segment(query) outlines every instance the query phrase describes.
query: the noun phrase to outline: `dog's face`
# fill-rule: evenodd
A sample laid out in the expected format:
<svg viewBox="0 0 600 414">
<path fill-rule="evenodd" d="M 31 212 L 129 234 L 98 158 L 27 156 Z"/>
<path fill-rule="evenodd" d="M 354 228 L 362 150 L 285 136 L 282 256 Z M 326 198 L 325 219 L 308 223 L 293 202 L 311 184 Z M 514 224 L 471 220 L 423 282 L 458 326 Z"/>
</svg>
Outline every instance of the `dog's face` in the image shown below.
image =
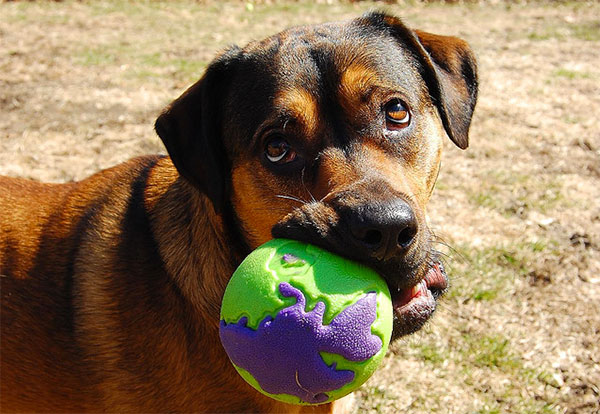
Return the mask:
<svg viewBox="0 0 600 414">
<path fill-rule="evenodd" d="M 242 49 L 233 48 L 215 60 L 202 79 L 173 104 L 157 121 L 157 129 L 180 173 L 211 198 L 217 210 L 235 220 L 248 247 L 252 249 L 274 237 L 298 239 L 372 266 L 389 284 L 395 307 L 395 337 L 418 330 L 434 311 L 436 299 L 447 288 L 447 278 L 432 245 L 432 235 L 426 224 L 426 207 L 438 175 L 443 138 L 450 137 L 461 149 L 467 146 L 467 133 L 478 90 L 474 59 L 466 43 L 457 39 L 410 31 L 395 18 L 381 14 L 372 14 L 352 21 L 291 29 Z"/>
</svg>

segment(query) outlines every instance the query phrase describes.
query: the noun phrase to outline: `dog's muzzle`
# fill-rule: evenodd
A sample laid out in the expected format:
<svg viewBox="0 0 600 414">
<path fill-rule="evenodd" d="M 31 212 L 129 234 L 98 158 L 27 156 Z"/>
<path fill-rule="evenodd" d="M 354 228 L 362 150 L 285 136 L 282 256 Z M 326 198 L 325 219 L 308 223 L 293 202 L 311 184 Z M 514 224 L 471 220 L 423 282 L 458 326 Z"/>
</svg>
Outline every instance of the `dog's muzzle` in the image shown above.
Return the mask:
<svg viewBox="0 0 600 414">
<path fill-rule="evenodd" d="M 409 202 L 399 196 L 384 200 L 377 200 L 370 202 L 343 202 L 343 198 L 334 199 L 329 202 L 313 202 L 296 209 L 273 227 L 272 231 L 273 237 L 290 238 L 313 244 L 345 257 L 365 264 L 371 267 L 385 279 L 391 292 L 395 315 L 394 332 L 392 337 L 396 338 L 416 331 L 428 320 L 435 310 L 437 298 L 442 295 L 448 285 L 448 279 L 439 258 L 431 249 L 426 226 L 420 226 L 418 218 Z"/>
</svg>

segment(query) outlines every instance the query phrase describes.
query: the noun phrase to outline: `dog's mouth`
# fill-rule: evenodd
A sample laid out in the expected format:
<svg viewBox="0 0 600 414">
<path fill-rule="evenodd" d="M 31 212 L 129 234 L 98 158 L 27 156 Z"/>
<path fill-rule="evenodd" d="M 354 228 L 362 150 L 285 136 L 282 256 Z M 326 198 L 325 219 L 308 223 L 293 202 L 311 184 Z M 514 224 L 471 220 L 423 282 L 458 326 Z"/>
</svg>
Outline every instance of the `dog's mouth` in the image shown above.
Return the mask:
<svg viewBox="0 0 600 414">
<path fill-rule="evenodd" d="M 419 330 L 432 315 L 436 309 L 437 299 L 448 289 L 448 278 L 441 262 L 435 262 L 428 270 L 426 274 L 418 283 L 411 287 L 400 289 L 389 286 L 392 299 L 392 303 L 394 311 L 394 326 L 392 340 L 396 339 L 402 336 L 410 334 Z"/>
<path fill-rule="evenodd" d="M 327 238 L 323 236 L 319 226 L 321 215 L 314 215 L 306 209 L 296 209 L 293 214 L 273 227 L 272 232 L 274 237 L 294 239 L 302 242 L 314 244 L 334 253 L 362 263 L 376 271 L 387 283 L 390 290 L 394 312 L 394 323 L 392 335 L 392 340 L 418 331 L 430 319 L 436 308 L 437 299 L 448 289 L 448 278 L 438 255 L 433 251 L 426 257 L 412 257 L 409 261 L 405 258 L 383 262 L 355 254 L 349 254 L 343 233 L 335 238 L 336 231 L 330 231 Z M 329 229 L 330 223 L 324 223 L 323 228 Z M 423 263 L 429 263 L 424 268 Z"/>
</svg>

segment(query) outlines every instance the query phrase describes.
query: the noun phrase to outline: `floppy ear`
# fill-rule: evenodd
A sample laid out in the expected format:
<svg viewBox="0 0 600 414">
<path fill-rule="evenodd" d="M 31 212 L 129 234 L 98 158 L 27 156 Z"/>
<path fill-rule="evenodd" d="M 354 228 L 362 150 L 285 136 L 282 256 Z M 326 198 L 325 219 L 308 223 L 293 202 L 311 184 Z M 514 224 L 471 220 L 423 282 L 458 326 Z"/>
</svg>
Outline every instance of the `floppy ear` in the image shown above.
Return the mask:
<svg viewBox="0 0 600 414">
<path fill-rule="evenodd" d="M 468 146 L 468 133 L 478 93 L 478 84 L 476 60 L 468 44 L 460 38 L 436 35 L 417 30 L 415 32 L 420 43 L 429 56 L 437 78 L 438 88 L 432 87 L 432 91 L 438 89 L 437 104 L 443 123 L 448 135 L 457 146 L 465 150 Z"/>
<path fill-rule="evenodd" d="M 239 52 L 239 48 L 231 48 L 211 63 L 200 80 L 193 85 L 165 109 L 155 122 L 155 130 L 163 142 L 173 163 L 181 175 L 201 191 L 207 195 L 212 202 L 216 211 L 221 211 L 229 185 L 229 164 L 221 136 L 221 113 L 223 107 L 221 97 L 225 95 L 231 72 Z"/>
<path fill-rule="evenodd" d="M 446 132 L 450 139 L 461 149 L 466 149 L 468 145 L 468 133 L 474 108 L 476 103 L 478 90 L 477 67 L 475 58 L 468 44 L 464 41 L 454 37 L 442 36 L 420 31 L 413 31 L 406 27 L 399 18 L 381 13 L 374 13 L 365 17 L 377 27 L 385 27 L 397 39 L 408 47 L 415 58 L 419 61 L 421 74 L 427 85 L 431 97 L 436 106 Z"/>
</svg>

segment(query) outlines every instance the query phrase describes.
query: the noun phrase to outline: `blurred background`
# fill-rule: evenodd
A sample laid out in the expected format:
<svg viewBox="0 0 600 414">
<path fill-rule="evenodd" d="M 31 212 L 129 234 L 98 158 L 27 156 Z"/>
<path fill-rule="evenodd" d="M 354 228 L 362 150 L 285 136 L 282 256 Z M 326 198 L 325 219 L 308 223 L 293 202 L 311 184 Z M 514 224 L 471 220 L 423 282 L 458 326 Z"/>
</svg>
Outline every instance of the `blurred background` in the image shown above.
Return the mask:
<svg viewBox="0 0 600 414">
<path fill-rule="evenodd" d="M 378 373 L 361 388 L 357 413 L 600 413 L 600 3 L 596 1 L 364 2 L 335 1 L 89 1 L 0 2 L 0 174 L 57 182 L 76 180 L 137 155 L 166 152 L 153 131 L 153 123 L 162 108 L 198 79 L 216 52 L 231 44 L 243 45 L 291 26 L 356 17 L 369 10 L 382 9 L 402 17 L 409 27 L 461 37 L 469 42 L 479 59 L 480 97 L 471 129 L 471 147 L 463 152 L 447 141 L 440 176 L 429 210 L 430 223 L 445 254 L 452 287 L 433 320 L 422 331 L 395 344 Z"/>
</svg>

